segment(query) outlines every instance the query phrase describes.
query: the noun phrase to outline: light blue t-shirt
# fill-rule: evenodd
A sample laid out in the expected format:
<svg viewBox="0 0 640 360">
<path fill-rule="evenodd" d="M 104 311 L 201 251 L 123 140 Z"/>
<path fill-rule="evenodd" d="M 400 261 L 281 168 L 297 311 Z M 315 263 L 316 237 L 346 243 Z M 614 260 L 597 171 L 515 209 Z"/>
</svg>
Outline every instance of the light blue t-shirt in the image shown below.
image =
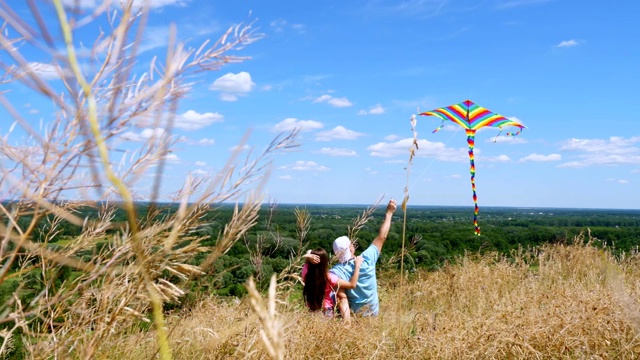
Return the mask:
<svg viewBox="0 0 640 360">
<path fill-rule="evenodd" d="M 378 315 L 379 311 L 379 303 L 377 287 L 376 270 L 376 264 L 379 257 L 379 252 L 376 246 L 370 245 L 361 255 L 363 259 L 360 269 L 357 285 L 355 289 L 346 290 L 346 294 L 351 308 L 354 312 L 364 316 Z M 344 263 L 337 264 L 329 271 L 346 281 L 349 281 L 354 271 L 355 263 L 354 258 Z"/>
</svg>

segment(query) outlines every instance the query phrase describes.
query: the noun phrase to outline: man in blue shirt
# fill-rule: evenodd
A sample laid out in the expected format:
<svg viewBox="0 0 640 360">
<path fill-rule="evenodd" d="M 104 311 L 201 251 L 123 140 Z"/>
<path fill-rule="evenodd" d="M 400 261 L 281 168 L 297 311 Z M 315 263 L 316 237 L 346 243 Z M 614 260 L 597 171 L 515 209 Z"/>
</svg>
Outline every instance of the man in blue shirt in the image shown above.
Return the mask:
<svg viewBox="0 0 640 360">
<path fill-rule="evenodd" d="M 384 220 L 380 228 L 378 235 L 371 244 L 361 255 L 364 259 L 361 265 L 356 289 L 346 290 L 349 307 L 357 314 L 364 316 L 376 316 L 379 312 L 379 303 L 377 287 L 376 270 L 376 265 L 381 251 L 390 229 L 393 214 L 396 209 L 396 201 L 391 199 L 387 206 Z M 336 239 L 333 244 L 334 253 L 338 256 L 339 262 L 330 271 L 342 279 L 348 281 L 351 277 L 353 273 L 355 265 L 354 258 L 354 246 L 348 237 L 343 236 Z M 344 299 L 338 299 L 338 307 L 343 303 Z"/>
</svg>

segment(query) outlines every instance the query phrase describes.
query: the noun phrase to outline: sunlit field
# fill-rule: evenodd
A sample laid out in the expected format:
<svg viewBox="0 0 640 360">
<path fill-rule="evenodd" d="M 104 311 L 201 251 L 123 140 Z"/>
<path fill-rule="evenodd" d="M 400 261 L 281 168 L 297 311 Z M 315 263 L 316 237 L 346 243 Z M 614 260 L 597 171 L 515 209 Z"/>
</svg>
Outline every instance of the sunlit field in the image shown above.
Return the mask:
<svg viewBox="0 0 640 360">
<path fill-rule="evenodd" d="M 603 358 L 632 359 L 640 356 L 640 311 L 637 300 L 640 294 L 640 259 L 637 254 L 616 260 L 604 251 L 587 245 L 549 245 L 536 250 L 513 253 L 511 257 L 466 255 L 457 263 L 434 272 L 416 271 L 401 286 L 398 272 L 380 274 L 381 315 L 376 318 L 358 318 L 348 328 L 339 320 L 329 320 L 307 312 L 298 300 L 283 300 L 292 297 L 286 285 L 280 286 L 276 301 L 276 315 L 272 325 L 280 326 L 281 338 L 270 338 L 267 343 L 282 343 L 281 358 L 318 358 L 363 359 L 378 358 L 491 359 Z M 263 328 L 248 300 L 205 298 L 191 309 L 172 314 L 167 321 L 172 351 L 177 359 L 259 358 L 270 358 L 259 331 Z M 152 358 L 157 348 L 153 333 L 139 330 L 129 333 L 114 328 L 114 335 L 97 351 L 101 359 L 131 359 Z"/>
</svg>

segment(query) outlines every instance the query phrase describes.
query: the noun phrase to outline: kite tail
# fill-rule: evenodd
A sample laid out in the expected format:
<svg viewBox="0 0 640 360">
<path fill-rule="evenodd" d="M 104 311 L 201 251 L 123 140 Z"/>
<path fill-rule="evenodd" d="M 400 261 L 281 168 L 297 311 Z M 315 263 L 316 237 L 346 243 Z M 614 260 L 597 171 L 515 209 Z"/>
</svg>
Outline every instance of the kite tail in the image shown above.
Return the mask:
<svg viewBox="0 0 640 360">
<path fill-rule="evenodd" d="M 473 152 L 475 141 L 474 139 L 475 135 L 475 131 L 467 129 L 466 131 L 467 137 L 467 141 L 469 150 L 468 151 L 470 162 L 470 168 L 471 182 L 473 194 L 474 206 L 474 216 L 473 221 L 475 229 L 475 234 L 480 236 L 480 228 L 477 220 L 479 209 L 477 201 L 476 187 L 475 182 L 475 171 L 474 152 Z"/>
</svg>

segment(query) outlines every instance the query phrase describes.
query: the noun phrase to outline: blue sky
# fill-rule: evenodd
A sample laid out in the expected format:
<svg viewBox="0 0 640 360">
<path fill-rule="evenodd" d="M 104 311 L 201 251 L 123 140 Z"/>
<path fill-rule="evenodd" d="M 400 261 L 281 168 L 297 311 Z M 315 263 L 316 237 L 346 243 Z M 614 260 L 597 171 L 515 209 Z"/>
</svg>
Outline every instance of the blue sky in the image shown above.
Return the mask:
<svg viewBox="0 0 640 360">
<path fill-rule="evenodd" d="M 638 112 L 640 88 L 640 2 L 633 0 L 616 1 L 574 0 L 255 1 L 151 0 L 152 9 L 142 49 L 140 69 L 147 67 L 152 56 L 165 53 L 170 23 L 177 25 L 179 39 L 195 47 L 207 39 L 215 40 L 231 25 L 252 20 L 264 37 L 233 54 L 252 57 L 245 62 L 225 65 L 221 70 L 192 76 L 192 92 L 179 104 L 175 134 L 185 137 L 173 153 L 162 188 L 167 193 L 180 187 L 188 173 L 201 174 L 218 171 L 248 128 L 253 130 L 249 143 L 258 153 L 280 132 L 300 127 L 299 149 L 274 156 L 271 175 L 265 190 L 278 203 L 373 204 L 381 195 L 401 199 L 406 182 L 412 114 L 470 100 L 493 111 L 521 122 L 528 127 L 517 137 L 500 136 L 495 143 L 496 129 L 477 132 L 475 154 L 477 194 L 479 206 L 610 208 L 638 209 L 640 201 L 640 125 Z M 419 117 L 417 127 L 420 146 L 409 176 L 410 205 L 473 206 L 465 132 L 452 124 L 433 134 L 441 122 L 433 117 Z M 45 100 L 16 88 L 6 95 L 31 123 L 48 122 Z M 120 141 L 134 144 L 155 130 L 140 125 L 122 134 Z M 1 120 L 0 135 L 7 132 L 12 120 Z M 85 10 L 91 10 L 97 1 L 80 0 Z M 24 138 L 16 131 L 10 139 L 16 144 Z M 88 29 L 81 36 L 88 39 L 95 35 Z"/>
</svg>

